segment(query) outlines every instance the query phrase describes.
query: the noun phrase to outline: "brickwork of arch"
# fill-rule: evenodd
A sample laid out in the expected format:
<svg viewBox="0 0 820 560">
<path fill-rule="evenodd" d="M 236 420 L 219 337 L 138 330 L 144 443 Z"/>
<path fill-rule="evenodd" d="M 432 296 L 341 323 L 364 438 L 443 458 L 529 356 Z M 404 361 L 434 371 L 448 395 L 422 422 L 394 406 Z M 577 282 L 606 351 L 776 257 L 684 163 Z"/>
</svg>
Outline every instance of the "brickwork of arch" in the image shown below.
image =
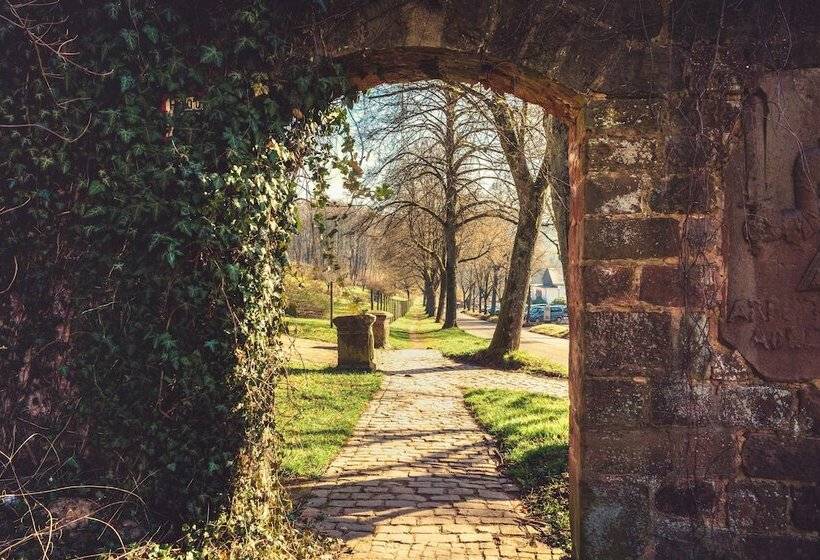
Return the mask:
<svg viewBox="0 0 820 560">
<path fill-rule="evenodd" d="M 713 36 L 711 8 L 682 2 L 422 1 L 385 0 L 370 2 L 335 2 L 319 28 L 328 55 L 342 64 L 352 83 L 361 90 L 380 84 L 430 79 L 477 82 L 541 105 L 569 124 L 572 209 L 570 240 L 571 374 L 571 475 L 574 554 L 580 560 L 658 558 L 812 558 L 820 554 L 817 527 L 820 450 L 816 361 L 803 360 L 801 374 L 776 380 L 755 369 L 741 349 L 726 340 L 727 293 L 755 264 L 736 258 L 741 243 L 727 225 L 726 204 L 737 204 L 737 193 L 724 194 L 724 177 L 734 173 L 718 150 L 692 144 L 693 137 L 739 138 L 737 113 L 745 94 L 737 88 L 698 94 L 687 34 Z M 804 354 L 820 358 L 820 330 L 809 331 Z M 817 99 L 795 93 L 790 100 L 800 114 L 817 105 Z M 791 83 L 792 91 L 809 91 L 815 79 L 800 73 Z M 796 49 L 792 64 L 818 66 L 807 50 Z M 748 22 L 739 16 L 727 24 L 740 38 Z M 809 305 L 820 306 L 815 292 L 805 296 Z M 801 128 L 818 133 L 817 119 Z M 795 32 L 793 47 L 806 37 Z"/>
</svg>

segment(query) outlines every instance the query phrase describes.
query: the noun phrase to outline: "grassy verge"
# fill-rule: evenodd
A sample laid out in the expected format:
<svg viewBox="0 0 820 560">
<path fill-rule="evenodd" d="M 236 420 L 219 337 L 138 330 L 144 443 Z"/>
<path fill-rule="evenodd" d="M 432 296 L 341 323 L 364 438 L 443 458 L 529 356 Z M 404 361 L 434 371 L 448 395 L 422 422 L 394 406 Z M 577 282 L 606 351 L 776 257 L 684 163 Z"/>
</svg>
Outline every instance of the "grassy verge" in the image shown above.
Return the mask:
<svg viewBox="0 0 820 560">
<path fill-rule="evenodd" d="M 285 317 L 285 322 L 289 335 L 295 337 L 337 344 L 337 335 L 335 327 L 331 326 L 329 319 L 302 318 L 298 317 Z M 399 331 L 398 333 L 394 333 L 391 327 L 389 342 L 392 348 L 406 348 L 410 346 L 409 339 L 406 332 Z"/>
<path fill-rule="evenodd" d="M 285 322 L 288 332 L 291 336 L 305 339 L 314 340 L 336 344 L 337 341 L 336 328 L 330 325 L 329 319 L 322 319 L 291 317 L 285 317 Z"/>
<path fill-rule="evenodd" d="M 567 477 L 566 473 L 568 444 L 568 400 L 545 395 L 520 391 L 493 389 L 470 389 L 465 394 L 465 401 L 483 428 L 496 438 L 508 473 L 518 481 L 527 494 L 525 503 L 531 515 L 543 522 L 542 535 L 550 545 L 569 551 L 570 541 Z"/>
<path fill-rule="evenodd" d="M 491 322 L 496 323 L 498 319 L 498 315 L 496 314 L 493 315 L 476 311 L 472 311 L 463 309 L 461 311 L 466 314 L 483 320 Z"/>
<path fill-rule="evenodd" d="M 400 336 L 409 341 L 412 336 L 416 343 L 425 347 L 436 349 L 454 360 L 479 364 L 501 369 L 514 369 L 536 374 L 558 377 L 568 377 L 568 372 L 566 366 L 521 350 L 510 352 L 500 360 L 488 357 L 485 353 L 490 341 L 468 333 L 458 328 L 441 330 L 441 324 L 435 323 L 433 319 L 425 316 L 417 308 L 391 326 L 391 336 Z"/>
<path fill-rule="evenodd" d="M 288 377 L 280 382 L 276 390 L 276 413 L 277 430 L 283 440 L 282 453 L 282 469 L 286 478 L 307 478 L 320 476 L 351 434 L 355 425 L 366 406 L 381 385 L 381 374 L 338 371 L 332 368 L 291 368 Z"/>
<path fill-rule="evenodd" d="M 569 339 L 569 325 L 553 324 L 544 323 L 530 328 L 530 331 L 539 334 L 560 338 Z"/>
</svg>

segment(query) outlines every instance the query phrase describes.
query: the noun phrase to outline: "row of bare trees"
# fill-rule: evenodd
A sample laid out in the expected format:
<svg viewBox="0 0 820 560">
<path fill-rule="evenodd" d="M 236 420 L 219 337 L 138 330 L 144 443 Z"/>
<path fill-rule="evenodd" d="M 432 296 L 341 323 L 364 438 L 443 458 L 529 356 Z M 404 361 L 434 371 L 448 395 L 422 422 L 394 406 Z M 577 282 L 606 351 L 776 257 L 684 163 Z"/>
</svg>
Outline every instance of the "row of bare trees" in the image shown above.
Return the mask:
<svg viewBox="0 0 820 560">
<path fill-rule="evenodd" d="M 531 266 L 540 240 L 546 238 L 554 244 L 565 263 L 568 195 L 566 128 L 540 108 L 477 86 L 436 81 L 378 87 L 366 95 L 352 111 L 362 151 L 363 180 L 347 193 L 351 200 L 345 211 L 336 211 L 334 233 L 343 230 L 350 239 L 336 243 L 337 260 L 346 261 L 349 275 L 398 286 L 411 284 L 421 289 L 426 313 L 443 322 L 443 329 L 457 326 L 458 289 L 466 306 L 500 309 L 498 323 L 489 351 L 498 356 L 518 347 Z"/>
<path fill-rule="evenodd" d="M 566 252 L 568 178 L 567 174 L 566 127 L 539 108 L 476 86 L 438 82 L 424 82 L 406 85 L 381 87 L 366 98 L 359 124 L 362 145 L 368 149 L 365 168 L 373 213 L 371 222 L 401 230 L 406 222 L 407 242 L 415 248 L 427 313 L 443 319 L 443 329 L 457 325 L 457 289 L 461 279 L 463 301 L 500 296 L 499 320 L 489 352 L 500 356 L 518 346 L 530 273 L 540 231 L 547 231 L 563 256 Z"/>
</svg>

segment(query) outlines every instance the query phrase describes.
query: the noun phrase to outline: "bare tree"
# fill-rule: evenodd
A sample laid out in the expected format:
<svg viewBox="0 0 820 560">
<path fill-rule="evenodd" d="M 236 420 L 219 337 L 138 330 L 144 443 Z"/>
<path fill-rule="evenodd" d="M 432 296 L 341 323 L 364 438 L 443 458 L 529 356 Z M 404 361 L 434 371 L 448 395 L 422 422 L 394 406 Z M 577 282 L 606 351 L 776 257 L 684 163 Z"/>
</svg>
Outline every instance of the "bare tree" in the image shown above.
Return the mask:
<svg viewBox="0 0 820 560">
<path fill-rule="evenodd" d="M 518 211 L 516 230 L 497 324 L 487 354 L 494 357 L 500 357 L 519 346 L 524 310 L 524 306 L 538 233 L 541 228 L 547 188 L 552 188 L 552 211 L 555 223 L 560 225 L 559 234 L 559 252 L 563 263 L 566 259 L 566 230 L 568 226 L 566 201 L 567 137 L 566 127 L 554 117 L 540 110 L 538 115 L 543 133 L 536 144 L 542 152 L 536 171 L 532 169 L 532 157 L 528 157 L 529 137 L 533 132 L 532 120 L 526 105 L 512 103 L 502 95 L 483 94 L 483 99 L 489 108 L 517 195 Z"/>
<path fill-rule="evenodd" d="M 367 142 L 380 146 L 379 165 L 370 175 L 370 181 L 377 184 L 373 191 L 377 210 L 383 214 L 397 214 L 411 207 L 427 215 L 437 224 L 443 248 L 442 255 L 436 255 L 444 266 L 440 280 L 439 308 L 444 307 L 444 328 L 457 326 L 457 269 L 462 258 L 458 240 L 461 229 L 475 221 L 504 214 L 497 197 L 489 194 L 487 182 L 494 177 L 487 174 L 486 154 L 492 151 L 493 134 L 491 126 L 464 97 L 464 93 L 445 83 L 429 82 L 404 86 L 393 86 L 371 97 L 376 106 L 365 137 Z"/>
</svg>

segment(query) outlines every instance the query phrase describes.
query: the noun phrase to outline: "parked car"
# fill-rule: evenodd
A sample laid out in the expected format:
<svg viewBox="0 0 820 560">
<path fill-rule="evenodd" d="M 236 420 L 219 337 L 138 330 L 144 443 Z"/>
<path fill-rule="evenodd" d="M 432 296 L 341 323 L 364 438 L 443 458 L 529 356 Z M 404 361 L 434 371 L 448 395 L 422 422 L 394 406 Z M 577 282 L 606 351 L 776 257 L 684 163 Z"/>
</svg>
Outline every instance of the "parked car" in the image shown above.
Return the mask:
<svg viewBox="0 0 820 560">
<path fill-rule="evenodd" d="M 568 318 L 567 307 L 566 305 L 555 304 L 550 306 L 550 321 L 555 322 L 562 322 L 563 320 Z"/>
<path fill-rule="evenodd" d="M 545 304 L 533 304 L 529 306 L 529 312 L 525 307 L 525 322 L 530 323 L 539 323 L 549 319 L 549 313 Z"/>
</svg>

